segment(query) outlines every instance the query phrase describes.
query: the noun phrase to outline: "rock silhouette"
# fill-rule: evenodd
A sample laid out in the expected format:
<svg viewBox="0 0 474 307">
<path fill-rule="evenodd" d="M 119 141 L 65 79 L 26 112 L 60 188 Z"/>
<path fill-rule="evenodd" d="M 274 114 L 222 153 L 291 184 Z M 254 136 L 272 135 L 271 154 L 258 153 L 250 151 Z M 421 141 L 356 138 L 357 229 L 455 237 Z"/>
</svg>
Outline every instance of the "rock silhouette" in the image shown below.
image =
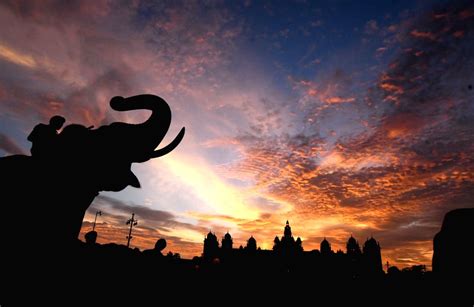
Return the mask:
<svg viewBox="0 0 474 307">
<path fill-rule="evenodd" d="M 474 258 L 474 208 L 459 208 L 451 211 L 445 214 L 441 229 L 435 236 L 433 240 L 433 253 L 432 266 L 437 288 L 450 296 L 450 301 L 452 305 L 461 304 L 468 304 L 472 305 L 474 302 L 474 295 L 472 291 L 472 278 L 474 275 L 474 266 L 472 262 Z"/>
<path fill-rule="evenodd" d="M 449 277 L 457 276 L 466 278 L 466 280 L 474 276 L 474 266 L 471 261 L 474 259 L 474 241 L 473 237 L 474 231 L 474 208 L 463 208 L 450 211 L 445 215 L 441 229 L 434 238 L 433 243 L 433 271 L 434 273 Z"/>
</svg>

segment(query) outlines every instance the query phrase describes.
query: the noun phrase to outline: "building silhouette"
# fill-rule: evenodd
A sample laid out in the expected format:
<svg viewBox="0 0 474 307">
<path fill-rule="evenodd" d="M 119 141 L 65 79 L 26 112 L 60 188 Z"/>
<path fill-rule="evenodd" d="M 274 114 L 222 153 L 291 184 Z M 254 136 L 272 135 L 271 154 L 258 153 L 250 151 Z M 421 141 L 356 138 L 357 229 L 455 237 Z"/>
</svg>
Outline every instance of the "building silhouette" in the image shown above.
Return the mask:
<svg viewBox="0 0 474 307">
<path fill-rule="evenodd" d="M 379 243 L 373 237 L 368 238 L 361 249 L 358 241 L 351 235 L 346 244 L 346 252 L 340 250 L 333 252 L 330 241 L 325 237 L 320 243 L 320 250 L 304 251 L 303 242 L 298 236 L 295 240 L 289 221 L 287 220 L 281 237 L 275 236 L 274 244 L 271 250 L 259 249 L 256 238 L 252 236 L 247 240 L 245 247 L 233 248 L 233 240 L 229 231 L 224 235 L 219 246 L 216 234 L 209 232 L 204 240 L 202 259 L 204 267 L 208 263 L 214 265 L 218 263 L 222 265 L 222 269 L 231 271 L 236 270 L 240 272 L 247 270 L 274 272 L 313 272 L 329 277 L 346 277 L 351 280 L 366 276 L 371 277 L 376 277 L 384 274 L 382 267 L 381 248 Z"/>
<path fill-rule="evenodd" d="M 224 236 L 221 242 L 222 242 L 221 245 L 223 250 L 232 250 L 233 246 L 233 241 L 231 236 L 228 231 Z"/>
<path fill-rule="evenodd" d="M 212 260 L 218 258 L 219 258 L 220 253 L 219 248 L 219 244 L 217 238 L 217 236 L 210 231 L 209 232 L 204 240 L 204 244 L 203 255 L 204 259 L 208 260 Z"/>
<path fill-rule="evenodd" d="M 254 254 L 257 250 L 257 244 L 256 240 L 252 235 L 248 240 L 245 249 L 248 253 L 250 253 Z"/>
<path fill-rule="evenodd" d="M 346 246 L 346 252 L 348 256 L 352 258 L 356 258 L 360 257 L 361 253 L 361 250 L 358 242 L 351 234 L 351 236 L 348 240 Z"/>
<path fill-rule="evenodd" d="M 299 237 L 295 240 L 292 234 L 292 231 L 288 219 L 284 228 L 284 232 L 282 238 L 275 237 L 274 242 L 273 250 L 277 253 L 282 256 L 290 256 L 295 255 L 303 251 L 302 241 Z"/>
<path fill-rule="evenodd" d="M 383 272 L 382 265 L 380 244 L 372 236 L 369 240 L 368 238 L 364 244 L 363 253 L 364 271 L 370 274 L 379 274 Z"/>
<path fill-rule="evenodd" d="M 331 248 L 331 245 L 328 240 L 327 240 L 325 236 L 324 238 L 320 244 L 320 251 L 321 255 L 326 256 L 328 256 L 332 254 L 333 252 Z"/>
</svg>

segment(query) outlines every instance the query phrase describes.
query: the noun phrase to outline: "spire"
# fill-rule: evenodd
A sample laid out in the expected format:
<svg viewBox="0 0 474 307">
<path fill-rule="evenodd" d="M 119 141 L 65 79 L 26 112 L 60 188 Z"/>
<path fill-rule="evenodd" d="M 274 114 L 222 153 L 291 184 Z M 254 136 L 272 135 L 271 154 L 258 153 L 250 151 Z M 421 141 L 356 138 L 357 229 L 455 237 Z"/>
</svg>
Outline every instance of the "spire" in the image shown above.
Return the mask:
<svg viewBox="0 0 474 307">
<path fill-rule="evenodd" d="M 284 231 L 284 237 L 288 237 L 288 238 L 292 237 L 291 226 L 290 228 L 289 222 L 287 219 L 286 225 Z"/>
</svg>

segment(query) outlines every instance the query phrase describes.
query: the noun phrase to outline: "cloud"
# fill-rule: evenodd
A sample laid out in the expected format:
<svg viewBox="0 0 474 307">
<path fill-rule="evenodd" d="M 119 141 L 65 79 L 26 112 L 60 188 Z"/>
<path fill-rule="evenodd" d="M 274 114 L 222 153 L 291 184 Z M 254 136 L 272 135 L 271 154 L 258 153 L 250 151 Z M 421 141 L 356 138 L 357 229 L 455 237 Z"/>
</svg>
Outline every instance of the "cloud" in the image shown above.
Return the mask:
<svg viewBox="0 0 474 307">
<path fill-rule="evenodd" d="M 0 133 L 0 149 L 4 151 L 9 154 L 25 154 L 24 150 L 12 139 L 6 135 L 2 133 Z"/>
<path fill-rule="evenodd" d="M 353 97 L 348 97 L 344 98 L 342 97 L 336 96 L 334 97 L 330 97 L 326 99 L 325 98 L 325 102 L 332 104 L 342 103 L 353 102 L 355 101 L 355 98 Z"/>
<path fill-rule="evenodd" d="M 96 202 L 97 204 L 105 203 L 111 206 L 112 209 L 125 213 L 131 210 L 135 213 L 137 217 L 151 221 L 156 222 L 165 222 L 173 220 L 175 218 L 174 215 L 168 212 L 160 210 L 155 210 L 147 207 L 134 204 L 128 205 L 122 201 L 111 197 L 105 196 L 98 196 Z"/>
<path fill-rule="evenodd" d="M 369 20 L 365 25 L 365 33 L 368 34 L 376 34 L 379 29 L 379 28 L 378 24 L 376 20 Z"/>
<path fill-rule="evenodd" d="M 21 1 L 6 1 L 0 6 L 1 27 L 12 31 L 3 31 L 0 40 L 0 65 L 3 59 L 20 67 L 8 66 L 12 73 L 1 75 L 2 83 L 13 86 L 14 90 L 10 90 L 9 99 L 16 102 L 1 106 L 5 111 L 20 114 L 43 114 L 42 119 L 49 116 L 51 101 L 61 104 L 61 111 L 69 120 L 98 125 L 107 118 L 106 104 L 110 97 L 117 95 L 129 96 L 141 92 L 159 91 L 162 95 L 173 95 L 193 92 L 196 85 L 202 79 L 212 78 L 213 69 L 225 62 L 235 36 L 229 33 L 238 33 L 238 28 L 227 26 L 228 18 L 225 11 L 216 6 L 203 7 L 197 3 L 188 2 L 182 5 L 178 3 L 132 3 L 121 5 L 103 1 L 93 2 L 72 1 L 65 5 L 55 1 L 48 1 L 39 5 Z M 17 75 L 23 76 L 22 82 L 18 82 Z"/>
<path fill-rule="evenodd" d="M 37 65 L 35 61 L 31 56 L 22 54 L 15 51 L 5 46 L 0 45 L 0 57 L 1 57 L 6 60 L 19 65 L 25 66 L 29 68 L 33 68 Z"/>
<path fill-rule="evenodd" d="M 130 217 L 131 213 L 135 213 L 135 217 L 143 221 L 145 225 L 163 232 L 169 232 L 174 229 L 181 228 L 203 233 L 206 229 L 189 223 L 179 222 L 178 217 L 171 213 L 166 211 L 154 209 L 132 203 L 128 204 L 118 199 L 100 195 L 95 200 L 89 211 L 91 211 L 103 208 L 105 211 L 110 210 L 115 217 Z"/>
<path fill-rule="evenodd" d="M 427 39 L 434 41 L 436 40 L 436 35 L 430 32 L 426 32 L 420 31 L 415 29 L 410 32 L 411 35 L 416 38 Z"/>
</svg>

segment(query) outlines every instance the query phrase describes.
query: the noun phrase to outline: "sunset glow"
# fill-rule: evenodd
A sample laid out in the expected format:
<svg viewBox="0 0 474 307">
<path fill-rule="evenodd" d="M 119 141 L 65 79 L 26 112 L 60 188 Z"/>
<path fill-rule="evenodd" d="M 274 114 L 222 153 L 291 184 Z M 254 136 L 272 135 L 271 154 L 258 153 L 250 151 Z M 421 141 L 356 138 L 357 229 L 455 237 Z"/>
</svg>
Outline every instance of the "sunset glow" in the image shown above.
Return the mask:
<svg viewBox="0 0 474 307">
<path fill-rule="evenodd" d="M 443 215 L 452 208 L 473 207 L 474 175 L 474 6 L 471 2 L 423 1 L 382 2 L 298 1 L 285 3 L 277 1 L 101 1 L 18 1 L 2 1 L 0 8 L 0 155 L 28 153 L 31 145 L 26 139 L 33 127 L 56 114 L 64 115 L 67 124 L 76 123 L 98 127 L 115 121 L 140 122 L 147 118 L 148 112 L 116 112 L 109 108 L 110 97 L 151 93 L 161 96 L 169 103 L 173 116 L 170 131 L 160 147 L 166 146 L 184 125 L 187 133 L 176 150 L 164 157 L 132 166 L 142 185 L 141 189 L 128 188 L 118 193 L 101 192 L 86 213 L 81 235 L 90 230 L 97 210 L 103 211 L 97 222 L 98 242 L 125 243 L 127 234 L 125 222 L 133 211 L 139 221 L 131 245 L 143 249 L 151 248 L 159 237 L 168 241 L 166 251 L 178 252 L 185 258 L 201 255 L 204 236 L 211 230 L 219 239 L 229 230 L 237 248 L 253 236 L 262 249 L 271 249 L 275 235 L 281 236 L 287 219 L 291 224 L 293 234 L 302 238 L 304 250 L 319 249 L 320 241 L 326 236 L 334 250 L 343 249 L 351 234 L 361 242 L 373 235 L 382 246 L 382 260 L 401 267 L 417 264 L 431 265 L 433 235 L 439 230 Z"/>
</svg>

